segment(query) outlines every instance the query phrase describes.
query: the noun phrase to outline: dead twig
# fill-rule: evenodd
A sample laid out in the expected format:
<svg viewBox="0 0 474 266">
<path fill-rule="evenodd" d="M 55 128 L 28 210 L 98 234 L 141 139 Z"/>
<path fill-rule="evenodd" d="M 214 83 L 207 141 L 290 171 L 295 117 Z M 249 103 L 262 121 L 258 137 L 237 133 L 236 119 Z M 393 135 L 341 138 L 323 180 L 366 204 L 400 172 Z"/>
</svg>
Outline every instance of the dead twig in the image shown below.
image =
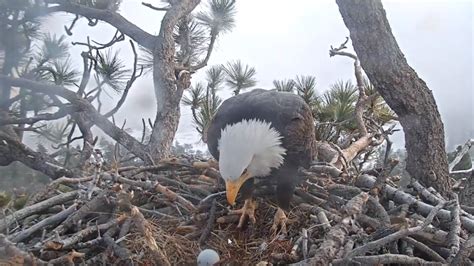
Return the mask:
<svg viewBox="0 0 474 266">
<path fill-rule="evenodd" d="M 21 231 L 18 235 L 16 235 L 12 238 L 11 239 L 12 242 L 16 243 L 20 242 L 29 237 L 38 231 L 47 226 L 54 226 L 54 225 L 59 223 L 65 219 L 74 212 L 77 208 L 77 204 L 75 203 L 66 209 L 54 215 L 49 217 L 30 227 L 25 230 Z"/>
<path fill-rule="evenodd" d="M 202 233 L 199 239 L 199 242 L 202 246 L 209 236 L 213 228 L 216 217 L 215 217 L 216 212 L 217 204 L 216 200 L 213 200 L 212 205 L 210 209 L 209 214 L 208 221 L 206 226 L 202 232 Z"/>
</svg>

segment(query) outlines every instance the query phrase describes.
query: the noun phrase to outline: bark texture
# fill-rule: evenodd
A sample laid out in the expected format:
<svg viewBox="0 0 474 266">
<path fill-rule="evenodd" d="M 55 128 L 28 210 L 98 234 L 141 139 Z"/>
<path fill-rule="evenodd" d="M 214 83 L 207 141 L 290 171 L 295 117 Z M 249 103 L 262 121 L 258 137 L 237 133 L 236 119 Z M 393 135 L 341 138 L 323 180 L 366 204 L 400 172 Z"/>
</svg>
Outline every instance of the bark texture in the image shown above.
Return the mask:
<svg viewBox="0 0 474 266">
<path fill-rule="evenodd" d="M 47 155 L 39 152 L 34 151 L 18 140 L 0 131 L 0 166 L 4 166 L 8 165 L 14 161 L 18 161 L 33 169 L 46 174 L 53 179 L 59 178 L 63 176 L 73 176 L 73 172 L 70 170 L 62 167 L 60 163 Z"/>
<path fill-rule="evenodd" d="M 407 171 L 413 177 L 418 179 L 427 186 L 432 186 L 444 195 L 451 190 L 448 173 L 448 164 L 445 150 L 444 127 L 434 98 L 432 93 L 426 84 L 408 64 L 393 35 L 384 9 L 380 0 L 358 0 L 350 1 L 336 0 L 345 24 L 349 30 L 352 43 L 363 68 L 371 82 L 377 89 L 391 109 L 395 111 L 404 130 L 407 153 Z"/>
<path fill-rule="evenodd" d="M 467 179 L 467 181 L 462 190 L 460 191 L 459 196 L 460 203 L 467 206 L 474 207 L 474 171 L 472 171 L 470 176 Z"/>
<path fill-rule="evenodd" d="M 191 0 L 187 1 L 182 1 L 175 5 L 167 12 L 162 21 L 161 28 L 154 47 L 153 74 L 154 85 L 157 102 L 157 110 L 149 145 L 150 153 L 154 160 L 161 159 L 168 156 L 175 134 L 177 130 L 180 117 L 180 102 L 183 92 L 189 85 L 184 81 L 187 74 L 181 75 L 176 75 L 175 52 L 175 41 L 173 35 L 173 30 L 180 19 L 187 15 L 199 4 L 200 0 Z"/>
<path fill-rule="evenodd" d="M 108 135 L 116 141 L 121 144 L 134 154 L 146 162 L 150 164 L 150 159 L 148 154 L 144 145 L 142 144 L 132 136 L 114 124 L 108 119 L 99 113 L 95 107 L 86 99 L 81 98 L 75 93 L 63 87 L 29 80 L 22 78 L 14 78 L 0 75 L 0 81 L 11 86 L 16 86 L 31 90 L 36 92 L 40 92 L 48 94 L 55 94 L 67 100 L 76 107 L 76 113 L 79 113 L 85 121 L 90 121 L 96 125 Z M 50 173 L 42 171 L 44 173 L 54 178 L 58 178 L 62 175 L 51 175 Z M 10 157 L 14 160 L 18 160 L 17 157 Z M 29 163 L 22 162 L 31 167 Z M 38 169 L 32 167 L 33 169 L 38 170 Z M 0 157 L 1 162 L 2 157 Z"/>
</svg>

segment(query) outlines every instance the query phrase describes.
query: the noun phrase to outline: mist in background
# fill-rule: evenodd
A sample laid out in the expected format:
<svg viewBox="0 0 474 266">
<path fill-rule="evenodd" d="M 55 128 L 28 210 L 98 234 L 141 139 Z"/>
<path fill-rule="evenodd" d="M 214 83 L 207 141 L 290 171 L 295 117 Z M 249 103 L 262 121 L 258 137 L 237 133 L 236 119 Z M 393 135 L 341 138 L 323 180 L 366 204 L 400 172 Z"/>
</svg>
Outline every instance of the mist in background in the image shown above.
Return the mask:
<svg viewBox="0 0 474 266">
<path fill-rule="evenodd" d="M 273 89 L 272 80 L 293 78 L 297 75 L 314 75 L 317 80 L 317 89 L 320 95 L 333 83 L 339 80 L 354 80 L 353 69 L 353 61 L 344 57 L 329 57 L 329 45 L 339 46 L 349 34 L 340 15 L 335 0 L 316 1 L 304 0 L 290 2 L 278 0 L 237 0 L 237 8 L 236 24 L 233 31 L 219 38 L 208 65 L 223 64 L 230 60 L 240 59 L 243 63 L 257 68 L 258 88 Z M 448 150 L 474 136 L 474 132 L 473 53 L 473 3 L 467 0 L 461 1 L 446 0 L 442 1 L 400 1 L 382 1 L 395 38 L 410 64 L 433 92 L 445 126 L 446 142 Z M 139 136 L 142 128 L 141 118 L 153 119 L 156 108 L 151 74 L 141 78 L 134 84 L 124 105 L 115 116 L 117 124 L 121 125 L 126 119 L 126 127 L 132 129 Z M 158 34 L 163 12 L 155 11 L 141 5 L 141 1 L 131 0 L 124 0 L 119 12 L 130 21 L 152 34 Z M 73 36 L 68 37 L 68 41 L 86 42 L 88 36 L 95 41 L 106 43 L 114 36 L 115 29 L 102 22 L 92 28 L 88 26 L 85 20 L 80 20 L 73 30 Z M 194 127 L 189 107 L 182 107 L 180 123 L 176 137 L 177 141 L 194 145 L 199 149 L 206 149 Z M 49 17 L 43 26 L 45 32 L 65 34 L 64 27 L 72 21 L 73 15 L 55 15 Z M 132 67 L 133 55 L 127 39 L 115 47 L 120 49 L 121 58 L 126 65 Z M 86 47 L 74 46 L 70 51 L 77 70 L 81 71 L 83 65 L 79 54 Z M 111 93 L 102 110 L 108 110 L 113 107 L 120 95 Z M 392 137 L 395 149 L 404 147 L 403 133 L 399 132 Z M 203 80 L 205 69 L 193 75 L 193 84 Z M 219 94 L 224 98 L 231 97 L 231 91 L 223 91 Z M 161 1 L 149 1 L 156 6 L 160 5 Z"/>
</svg>

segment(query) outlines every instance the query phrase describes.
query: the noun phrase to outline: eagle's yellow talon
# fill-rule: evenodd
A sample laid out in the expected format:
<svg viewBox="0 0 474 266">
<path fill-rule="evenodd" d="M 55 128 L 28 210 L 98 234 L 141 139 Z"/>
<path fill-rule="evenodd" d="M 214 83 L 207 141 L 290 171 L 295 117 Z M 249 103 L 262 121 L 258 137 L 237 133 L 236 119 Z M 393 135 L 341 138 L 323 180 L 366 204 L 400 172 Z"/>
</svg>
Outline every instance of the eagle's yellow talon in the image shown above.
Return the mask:
<svg viewBox="0 0 474 266">
<path fill-rule="evenodd" d="M 255 212 L 257 206 L 256 201 L 255 201 L 251 199 L 246 199 L 244 205 L 241 209 L 235 210 L 230 211 L 229 214 L 241 214 L 237 228 L 242 228 L 245 222 L 245 218 L 248 217 L 251 223 L 254 224 L 256 223 Z"/>
<path fill-rule="evenodd" d="M 280 231 L 282 234 L 287 234 L 287 231 L 286 224 L 288 220 L 288 219 L 283 209 L 279 208 L 278 209 L 276 213 L 275 212 L 274 220 L 273 224 L 271 228 L 273 234 L 276 235 L 277 231 L 279 227 L 281 228 Z"/>
</svg>

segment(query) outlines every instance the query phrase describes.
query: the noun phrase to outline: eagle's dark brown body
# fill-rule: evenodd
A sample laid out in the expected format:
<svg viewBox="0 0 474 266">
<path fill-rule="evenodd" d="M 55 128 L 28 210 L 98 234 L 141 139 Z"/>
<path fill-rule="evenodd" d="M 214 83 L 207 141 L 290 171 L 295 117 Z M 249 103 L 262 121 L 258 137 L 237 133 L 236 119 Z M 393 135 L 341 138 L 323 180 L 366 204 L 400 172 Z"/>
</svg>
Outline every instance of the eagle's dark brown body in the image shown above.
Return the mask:
<svg viewBox="0 0 474 266">
<path fill-rule="evenodd" d="M 315 155 L 315 144 L 314 121 L 310 107 L 304 101 L 300 96 L 291 93 L 285 92 L 270 91 L 261 89 L 254 89 L 254 90 L 232 97 L 223 102 L 211 122 L 207 132 L 207 142 L 210 153 L 217 160 L 219 160 L 218 142 L 223 128 L 230 124 L 234 124 L 245 119 L 260 119 L 271 123 L 272 127 L 278 131 L 282 136 L 282 146 L 286 149 L 286 153 L 283 165 L 277 169 L 272 170 L 271 177 L 263 177 L 267 179 L 275 180 L 277 184 L 276 193 L 277 202 L 280 207 L 288 210 L 295 186 L 298 181 L 297 174 L 298 167 L 308 168 Z M 250 197 L 255 187 L 253 179 L 249 179 L 242 187 L 240 194 L 244 199 Z"/>
</svg>

